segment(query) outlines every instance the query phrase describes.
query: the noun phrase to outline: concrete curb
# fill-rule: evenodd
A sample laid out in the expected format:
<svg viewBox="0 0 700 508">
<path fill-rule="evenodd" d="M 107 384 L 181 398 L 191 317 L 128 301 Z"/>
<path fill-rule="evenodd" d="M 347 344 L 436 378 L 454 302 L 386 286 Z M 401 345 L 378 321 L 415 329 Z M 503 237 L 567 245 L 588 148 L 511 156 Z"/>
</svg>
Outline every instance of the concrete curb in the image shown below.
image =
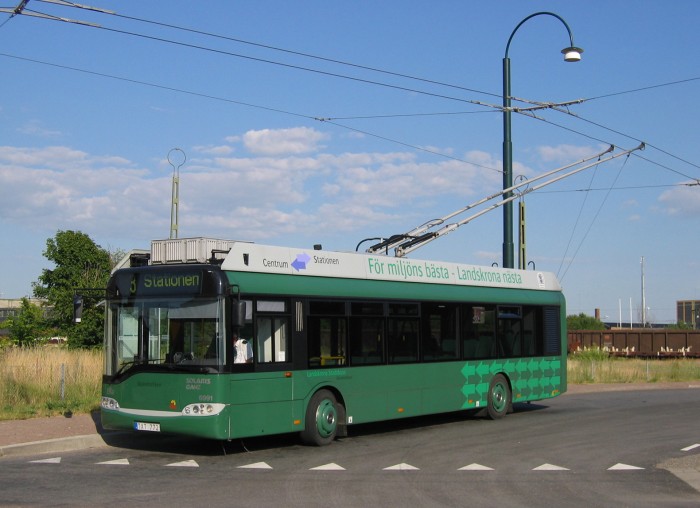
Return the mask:
<svg viewBox="0 0 700 508">
<path fill-rule="evenodd" d="M 100 434 L 87 435 L 59 438 L 4 446 L 0 448 L 0 457 L 7 457 L 37 454 L 71 451 L 108 446 L 108 444 Z"/>
</svg>

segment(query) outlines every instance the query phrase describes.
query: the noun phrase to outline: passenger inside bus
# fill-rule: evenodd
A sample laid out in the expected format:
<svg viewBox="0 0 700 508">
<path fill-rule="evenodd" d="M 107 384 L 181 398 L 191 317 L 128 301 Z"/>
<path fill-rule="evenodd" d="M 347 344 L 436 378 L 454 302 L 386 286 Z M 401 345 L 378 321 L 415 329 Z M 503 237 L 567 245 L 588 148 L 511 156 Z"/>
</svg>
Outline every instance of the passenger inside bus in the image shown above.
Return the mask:
<svg viewBox="0 0 700 508">
<path fill-rule="evenodd" d="M 234 363 L 238 364 L 243 363 L 253 363 L 253 352 L 251 342 L 247 340 L 240 339 L 235 332 L 233 335 L 234 359 Z"/>
</svg>

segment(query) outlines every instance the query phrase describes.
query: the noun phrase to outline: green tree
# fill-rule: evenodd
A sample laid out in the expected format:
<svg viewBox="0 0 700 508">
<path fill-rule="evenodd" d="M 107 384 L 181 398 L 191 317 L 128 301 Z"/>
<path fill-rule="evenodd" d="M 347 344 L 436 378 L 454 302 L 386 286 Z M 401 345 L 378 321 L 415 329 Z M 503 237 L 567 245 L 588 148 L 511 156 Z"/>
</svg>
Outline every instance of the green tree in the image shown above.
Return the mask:
<svg viewBox="0 0 700 508">
<path fill-rule="evenodd" d="M 694 328 L 692 323 L 688 323 L 681 321 L 680 321 L 675 324 L 668 325 L 667 327 L 668 329 L 685 330 L 693 330 Z"/>
<path fill-rule="evenodd" d="M 43 312 L 42 308 L 30 302 L 28 298 L 24 297 L 21 300 L 21 306 L 17 314 L 9 317 L 2 324 L 2 328 L 8 329 L 10 338 L 13 343 L 22 346 L 27 346 L 32 344 L 38 339 L 43 338 L 46 334 L 48 330 L 47 323 L 43 316 Z"/>
<path fill-rule="evenodd" d="M 97 298 L 86 298 L 81 324 L 73 324 L 73 295 L 86 289 L 96 290 L 105 288 L 110 274 L 111 261 L 109 252 L 96 245 L 90 237 L 83 232 L 69 231 L 58 231 L 55 237 L 48 239 L 44 256 L 55 264 L 55 269 L 44 269 L 37 282 L 33 283 L 33 290 L 36 297 L 45 299 L 53 309 L 50 320 L 51 324 L 67 337 L 69 347 L 84 348 L 97 346 L 102 343 L 104 319 L 104 309 L 95 305 L 102 299 L 99 291 L 82 292 L 86 295 Z"/>
<path fill-rule="evenodd" d="M 601 321 L 584 313 L 580 313 L 579 315 L 571 315 L 567 316 L 567 326 L 568 330 L 605 330 L 605 325 Z"/>
</svg>

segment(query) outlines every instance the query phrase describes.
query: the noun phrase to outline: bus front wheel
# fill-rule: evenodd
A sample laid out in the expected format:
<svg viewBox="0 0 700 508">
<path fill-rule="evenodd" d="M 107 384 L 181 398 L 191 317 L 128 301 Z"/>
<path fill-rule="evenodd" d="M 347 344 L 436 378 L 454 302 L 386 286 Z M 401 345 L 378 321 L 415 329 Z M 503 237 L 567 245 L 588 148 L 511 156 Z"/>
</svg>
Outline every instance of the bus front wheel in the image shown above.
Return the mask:
<svg viewBox="0 0 700 508">
<path fill-rule="evenodd" d="M 507 413 L 511 405 L 511 393 L 509 385 L 506 379 L 502 374 L 497 374 L 492 380 L 490 384 L 488 394 L 487 413 L 489 418 L 493 420 L 503 418 Z"/>
<path fill-rule="evenodd" d="M 313 395 L 306 410 L 305 428 L 301 433 L 301 438 L 304 443 L 308 445 L 322 446 L 330 443 L 335 439 L 338 428 L 338 414 L 337 401 L 333 393 L 327 390 L 320 390 Z"/>
</svg>

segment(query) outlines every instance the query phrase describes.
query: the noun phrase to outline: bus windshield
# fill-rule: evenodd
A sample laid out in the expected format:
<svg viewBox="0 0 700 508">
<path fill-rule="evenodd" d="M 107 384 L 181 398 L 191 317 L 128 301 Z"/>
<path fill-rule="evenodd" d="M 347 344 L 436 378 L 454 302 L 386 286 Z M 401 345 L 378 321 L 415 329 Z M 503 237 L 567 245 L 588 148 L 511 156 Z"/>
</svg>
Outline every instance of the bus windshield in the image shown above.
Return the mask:
<svg viewBox="0 0 700 508">
<path fill-rule="evenodd" d="M 224 298 L 189 298 L 167 299 L 139 298 L 121 302 L 112 302 L 108 305 L 105 342 L 105 374 L 109 376 L 125 373 L 133 369 L 143 370 L 205 368 L 219 371 L 225 363 Z"/>
</svg>

